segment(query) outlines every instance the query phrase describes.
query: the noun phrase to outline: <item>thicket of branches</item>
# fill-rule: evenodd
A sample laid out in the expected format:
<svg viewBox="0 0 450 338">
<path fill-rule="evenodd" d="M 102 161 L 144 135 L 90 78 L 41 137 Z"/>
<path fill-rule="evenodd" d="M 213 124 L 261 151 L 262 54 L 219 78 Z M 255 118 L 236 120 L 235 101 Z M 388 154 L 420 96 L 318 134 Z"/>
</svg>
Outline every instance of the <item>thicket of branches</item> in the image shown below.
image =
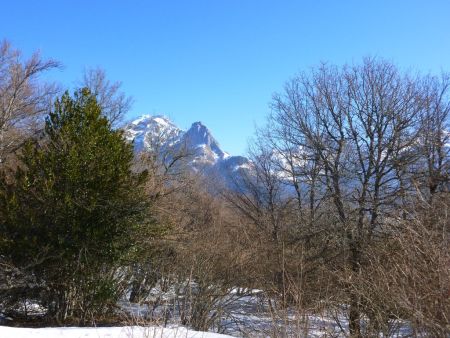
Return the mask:
<svg viewBox="0 0 450 338">
<path fill-rule="evenodd" d="M 449 207 L 449 166 L 448 121 L 450 110 L 449 77 L 417 76 L 401 73 L 392 63 L 375 59 L 366 59 L 359 65 L 338 68 L 324 64 L 309 73 L 302 73 L 288 82 L 283 92 L 274 96 L 267 129 L 259 130 L 252 155 L 254 171 L 236 184 L 236 191 L 227 196 L 231 205 L 267 237 L 263 252 L 272 246 L 276 253 L 270 255 L 274 268 L 263 281 L 273 281 L 285 303 L 298 303 L 307 308 L 346 308 L 350 335 L 356 337 L 390 333 L 392 319 L 408 319 L 417 332 L 424 331 L 440 337 L 448 333 L 450 302 L 448 295 L 449 269 L 449 241 L 450 229 L 447 219 Z M 270 265 L 263 265 L 262 270 L 269 273 Z"/>
<path fill-rule="evenodd" d="M 165 266 L 165 276 L 179 286 L 180 297 L 190 312 L 183 323 L 202 329 L 214 326 L 214 315 L 226 316 L 226 296 L 235 287 L 263 289 L 279 309 L 296 308 L 300 314 L 311 313 L 344 314 L 349 322 L 348 334 L 355 337 L 394 334 L 402 321 L 408 321 L 416 334 L 424 333 L 443 337 L 448 331 L 449 296 L 449 243 L 448 120 L 450 109 L 449 76 L 414 76 L 403 73 L 392 64 L 383 60 L 365 59 L 360 65 L 341 67 L 323 65 L 309 73 L 301 74 L 287 83 L 284 92 L 274 96 L 268 127 L 259 130 L 250 152 L 252 169 L 239 171 L 233 178 L 234 186 L 213 196 L 209 193 L 218 189 L 217 182 L 196 184 L 183 180 L 183 187 L 160 200 L 165 206 L 161 218 L 172 223 L 170 259 Z"/>
</svg>

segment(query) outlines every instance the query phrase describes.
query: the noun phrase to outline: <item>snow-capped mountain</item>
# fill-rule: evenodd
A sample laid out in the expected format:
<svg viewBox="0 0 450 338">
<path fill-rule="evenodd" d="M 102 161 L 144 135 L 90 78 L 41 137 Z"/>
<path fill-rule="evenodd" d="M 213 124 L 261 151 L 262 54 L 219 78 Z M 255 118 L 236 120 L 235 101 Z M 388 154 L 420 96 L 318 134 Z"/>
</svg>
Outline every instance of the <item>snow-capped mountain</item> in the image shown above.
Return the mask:
<svg viewBox="0 0 450 338">
<path fill-rule="evenodd" d="M 139 152 L 145 150 L 151 149 L 159 145 L 164 146 L 171 146 L 179 141 L 180 137 L 183 132 L 168 119 L 162 116 L 143 115 L 139 118 L 126 125 L 124 129 L 125 131 L 125 136 L 128 141 L 134 142 L 135 151 Z"/>
<path fill-rule="evenodd" d="M 188 130 L 181 130 L 166 117 L 161 115 L 144 115 L 139 118 L 127 124 L 124 128 L 125 136 L 127 140 L 134 143 L 135 152 L 150 151 L 156 151 L 162 154 L 170 154 L 174 156 L 183 153 L 190 168 L 197 172 L 203 173 L 207 175 L 222 178 L 224 183 L 228 183 L 243 170 L 247 170 L 250 166 L 250 161 L 246 158 L 242 156 L 231 156 L 220 148 L 220 146 L 207 127 L 200 122 L 194 122 Z"/>
</svg>

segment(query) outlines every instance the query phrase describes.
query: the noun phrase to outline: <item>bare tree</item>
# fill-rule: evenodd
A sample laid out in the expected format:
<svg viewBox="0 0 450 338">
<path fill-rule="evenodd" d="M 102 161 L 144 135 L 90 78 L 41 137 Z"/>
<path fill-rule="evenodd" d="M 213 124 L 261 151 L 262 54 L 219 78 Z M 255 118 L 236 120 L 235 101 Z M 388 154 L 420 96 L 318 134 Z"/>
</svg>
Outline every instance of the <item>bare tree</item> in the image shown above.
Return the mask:
<svg viewBox="0 0 450 338">
<path fill-rule="evenodd" d="M 289 204 L 288 200 L 283 199 L 283 187 L 282 182 L 277 175 L 275 153 L 261 144 L 256 143 L 251 151 L 250 157 L 252 165 L 251 171 L 241 171 L 240 175 L 236 175 L 232 178 L 234 185 L 233 190 L 228 192 L 224 195 L 227 200 L 251 220 L 261 231 L 266 233 L 274 243 L 279 241 L 283 223 L 283 214 Z"/>
<path fill-rule="evenodd" d="M 49 111 L 49 107 L 52 103 L 52 97 L 57 93 L 58 89 L 54 84 L 45 83 L 40 80 L 40 76 L 44 73 L 59 66 L 59 63 L 53 60 L 43 60 L 37 51 L 30 58 L 24 60 L 20 51 L 13 48 L 7 40 L 0 43 L 0 163 L 4 162 L 7 155 L 18 148 L 24 139 L 24 134 L 29 134 L 36 131 L 36 127 L 43 115 Z"/>
<path fill-rule="evenodd" d="M 400 75 L 395 66 L 387 62 L 370 59 L 365 59 L 363 64 L 339 69 L 335 67 L 324 65 L 309 74 L 302 74 L 289 82 L 286 86 L 284 94 L 274 96 L 272 122 L 282 126 L 283 130 L 289 131 L 283 141 L 288 142 L 290 148 L 302 149 L 313 159 L 317 159 L 321 162 L 320 180 L 326 190 L 323 198 L 333 203 L 341 228 L 345 234 L 342 245 L 350 271 L 348 281 L 362 274 L 364 261 L 363 256 L 364 248 L 382 228 L 382 216 L 387 217 L 398 201 L 397 195 L 401 185 L 396 174 L 400 170 L 410 164 L 414 158 L 410 151 L 416 139 L 418 115 L 421 109 L 420 95 L 414 79 Z M 348 284 L 350 333 L 354 336 L 361 336 L 360 322 L 363 306 L 357 293 Z"/>
<path fill-rule="evenodd" d="M 420 122 L 420 135 L 417 145 L 420 164 L 416 170 L 416 178 L 425 189 L 422 190 L 431 204 L 433 197 L 438 192 L 449 191 L 449 176 L 450 164 L 449 160 L 450 142 L 450 127 L 449 123 L 450 113 L 450 75 L 443 73 L 440 78 L 429 76 L 425 77 L 422 82 L 423 87 L 424 101 Z"/>
<path fill-rule="evenodd" d="M 101 108 L 103 113 L 113 125 L 117 126 L 122 120 L 124 116 L 130 109 L 133 102 L 132 98 L 127 96 L 121 90 L 122 82 L 112 82 L 107 79 L 106 72 L 100 68 L 93 68 L 91 69 L 86 69 L 80 84 L 81 87 L 87 87 L 96 97 L 98 103 Z"/>
</svg>

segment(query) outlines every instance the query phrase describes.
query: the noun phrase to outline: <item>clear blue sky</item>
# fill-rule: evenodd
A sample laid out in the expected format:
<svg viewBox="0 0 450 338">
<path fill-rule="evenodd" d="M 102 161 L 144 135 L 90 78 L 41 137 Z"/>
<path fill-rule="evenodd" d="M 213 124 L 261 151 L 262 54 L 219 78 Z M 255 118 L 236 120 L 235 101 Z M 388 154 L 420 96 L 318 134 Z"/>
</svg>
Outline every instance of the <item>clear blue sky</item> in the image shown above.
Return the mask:
<svg viewBox="0 0 450 338">
<path fill-rule="evenodd" d="M 193 121 L 201 121 L 208 126 L 224 150 L 237 155 L 245 152 L 248 138 L 253 135 L 255 124 L 263 124 L 273 92 L 281 90 L 284 82 L 300 70 L 306 70 L 322 61 L 338 64 L 357 62 L 364 56 L 377 56 L 387 58 L 402 67 L 438 73 L 442 70 L 450 71 L 450 1 L 415 0 L 379 1 L 322 1 L 318 0 L 302 1 L 262 0 L 148 1 L 126 0 L 119 1 L 5 0 L 0 2 L 0 38 L 10 39 L 13 45 L 28 54 L 37 49 L 46 57 L 52 57 L 62 62 L 66 68 L 51 74 L 52 79 L 60 81 L 67 87 L 72 87 L 84 68 L 99 66 L 105 69 L 111 80 L 122 80 L 125 92 L 134 97 L 135 103 L 129 118 L 146 113 L 161 113 L 167 115 L 182 128 L 188 128 Z"/>
</svg>

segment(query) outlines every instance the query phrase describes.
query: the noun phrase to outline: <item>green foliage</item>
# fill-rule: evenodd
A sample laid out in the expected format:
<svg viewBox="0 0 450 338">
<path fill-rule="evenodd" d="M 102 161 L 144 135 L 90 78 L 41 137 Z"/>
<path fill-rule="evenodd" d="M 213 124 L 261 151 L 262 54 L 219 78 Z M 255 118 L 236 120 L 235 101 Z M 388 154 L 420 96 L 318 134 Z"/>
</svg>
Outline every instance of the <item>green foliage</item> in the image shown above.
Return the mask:
<svg viewBox="0 0 450 338">
<path fill-rule="evenodd" d="M 92 318 L 103 313 L 114 303 L 119 294 L 117 287 L 117 272 L 122 260 L 132 251 L 134 240 L 141 229 L 152 228 L 146 225 L 148 206 L 143 195 L 143 185 L 145 174 L 135 174 L 130 170 L 133 157 L 132 145 L 126 143 L 121 132 L 113 129 L 102 113 L 93 95 L 83 88 L 72 97 L 66 92 L 55 104 L 54 109 L 46 119 L 44 137 L 41 141 L 31 140 L 25 145 L 21 157 L 22 166 L 17 171 L 13 180 L 8 181 L 4 174 L 0 179 L 0 253 L 20 267 L 27 266 L 36 278 L 36 285 L 41 285 L 45 295 L 41 301 L 49 310 L 49 314 L 59 322 L 75 317 L 84 322 L 88 316 Z"/>
</svg>

